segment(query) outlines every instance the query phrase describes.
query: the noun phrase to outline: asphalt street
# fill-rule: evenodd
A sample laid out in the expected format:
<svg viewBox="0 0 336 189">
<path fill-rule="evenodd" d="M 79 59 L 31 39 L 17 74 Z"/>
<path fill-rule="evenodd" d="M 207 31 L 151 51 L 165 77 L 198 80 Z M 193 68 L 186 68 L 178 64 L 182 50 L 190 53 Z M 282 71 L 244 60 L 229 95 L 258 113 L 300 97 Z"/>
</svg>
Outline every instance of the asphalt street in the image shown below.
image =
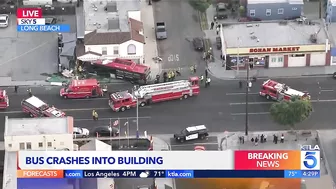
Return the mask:
<svg viewBox="0 0 336 189">
<path fill-rule="evenodd" d="M 175 69 L 179 67 L 182 68 L 182 71 L 189 71 L 189 67 L 192 65 L 198 64 L 199 68 L 204 70 L 204 63 L 202 59 L 202 53 L 196 52 L 193 48 L 192 39 L 196 37 L 203 37 L 204 35 L 201 29 L 198 17 L 198 13 L 189 5 L 188 1 L 182 0 L 161 0 L 153 3 L 154 9 L 154 16 L 155 22 L 165 22 L 166 26 L 167 34 L 168 35 L 167 39 L 158 41 L 158 48 L 159 56 L 163 58 L 162 65 L 162 69 L 167 70 Z"/>
<path fill-rule="evenodd" d="M 209 136 L 207 139 L 203 140 L 199 139 L 190 141 L 186 141 L 183 143 L 178 142 L 173 138 L 170 139 L 171 150 L 176 151 L 193 151 L 196 145 L 197 146 L 203 146 L 208 151 L 218 151 L 218 137 L 216 136 Z"/>
<path fill-rule="evenodd" d="M 205 88 L 202 86 L 200 95 L 183 100 L 178 100 L 154 104 L 143 108 L 139 108 L 139 132 L 147 131 L 150 134 L 159 134 L 176 133 L 189 126 L 198 125 L 206 125 L 211 132 L 240 131 L 244 130 L 245 120 L 245 95 L 244 90 L 238 88 L 238 81 L 224 81 L 214 80 L 209 88 Z M 69 99 L 62 99 L 59 95 L 59 88 L 55 87 L 49 87 L 45 88 L 32 88 L 33 94 L 50 104 L 65 111 L 70 116 L 75 117 L 75 126 L 84 127 L 92 130 L 94 127 L 106 125 L 119 118 L 121 123 L 121 133 L 123 133 L 128 129 L 123 126 L 128 118 L 129 126 L 129 134 L 135 134 L 136 130 L 136 109 L 132 109 L 124 112 L 114 112 L 108 107 L 108 98 L 86 99 L 75 100 Z M 334 84 L 336 81 L 331 78 L 327 78 L 311 77 L 312 78 L 292 79 L 278 79 L 294 89 L 303 90 L 310 92 L 312 99 L 314 111 L 311 117 L 306 121 L 297 126 L 298 129 L 330 129 L 335 128 L 336 117 L 331 113 L 336 103 L 336 87 Z M 269 113 L 269 108 L 273 102 L 260 97 L 258 94 L 262 80 L 258 80 L 253 86 L 250 91 L 249 102 L 249 129 L 254 131 L 271 130 L 280 130 L 287 129 L 282 126 L 275 124 L 271 119 Z M 17 118 L 28 116 L 21 112 L 21 107 L 20 103 L 22 99 L 27 98 L 27 93 L 25 88 L 19 88 L 19 94 L 13 94 L 13 88 L 8 89 L 10 100 L 10 107 L 6 110 L 0 112 L 2 121 L 6 115 Z M 110 87 L 114 90 L 119 90 L 132 89 L 130 84 L 123 85 L 114 85 Z M 91 111 L 95 108 L 99 115 L 99 121 L 93 121 Z"/>
</svg>

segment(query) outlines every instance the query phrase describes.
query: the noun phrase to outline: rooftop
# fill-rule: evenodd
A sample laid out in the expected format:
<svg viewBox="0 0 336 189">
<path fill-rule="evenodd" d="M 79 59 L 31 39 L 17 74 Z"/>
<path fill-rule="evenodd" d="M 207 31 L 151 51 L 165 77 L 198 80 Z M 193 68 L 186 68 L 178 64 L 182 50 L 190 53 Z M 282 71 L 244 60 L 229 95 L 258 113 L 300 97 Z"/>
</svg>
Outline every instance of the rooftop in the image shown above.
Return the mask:
<svg viewBox="0 0 336 189">
<path fill-rule="evenodd" d="M 283 21 L 281 22 L 261 22 L 245 23 L 228 25 L 223 27 L 223 33 L 227 48 L 248 47 L 265 47 L 278 46 L 299 45 L 303 45 L 326 44 L 327 35 L 323 23 L 317 21 L 310 25 L 304 24 L 300 24 L 296 21 Z M 317 33 L 316 38 L 318 42 L 314 43 L 310 40 L 311 35 Z M 238 37 L 231 37 L 236 36 Z"/>
<path fill-rule="evenodd" d="M 3 189 L 12 189 L 17 188 L 17 175 L 16 177 L 17 164 L 16 159 L 17 161 L 17 152 L 5 152 L 4 164 L 3 177 Z"/>
<path fill-rule="evenodd" d="M 73 123 L 73 118 L 71 117 L 57 118 L 10 118 L 6 117 L 5 124 L 5 130 L 4 135 L 7 136 L 18 136 L 33 135 L 56 134 L 63 134 L 72 133 Z"/>
<path fill-rule="evenodd" d="M 109 0 L 103 1 L 93 0 L 89 0 L 84 2 L 85 27 L 85 31 L 92 31 L 96 30 L 104 32 L 110 31 L 119 32 L 128 32 L 130 31 L 128 23 L 128 11 L 140 11 L 140 0 L 131 0 L 123 1 Z"/>
</svg>

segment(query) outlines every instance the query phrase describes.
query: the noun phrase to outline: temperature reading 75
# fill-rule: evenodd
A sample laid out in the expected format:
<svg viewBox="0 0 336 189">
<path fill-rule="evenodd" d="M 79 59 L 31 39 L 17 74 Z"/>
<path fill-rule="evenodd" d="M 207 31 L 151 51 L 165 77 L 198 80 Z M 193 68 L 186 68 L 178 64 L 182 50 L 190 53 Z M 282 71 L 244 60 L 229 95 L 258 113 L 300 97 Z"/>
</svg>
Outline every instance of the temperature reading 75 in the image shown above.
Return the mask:
<svg viewBox="0 0 336 189">
<path fill-rule="evenodd" d="M 168 57 L 168 61 L 170 62 L 174 62 L 175 60 L 175 62 L 179 61 L 179 54 L 170 54 Z"/>
</svg>

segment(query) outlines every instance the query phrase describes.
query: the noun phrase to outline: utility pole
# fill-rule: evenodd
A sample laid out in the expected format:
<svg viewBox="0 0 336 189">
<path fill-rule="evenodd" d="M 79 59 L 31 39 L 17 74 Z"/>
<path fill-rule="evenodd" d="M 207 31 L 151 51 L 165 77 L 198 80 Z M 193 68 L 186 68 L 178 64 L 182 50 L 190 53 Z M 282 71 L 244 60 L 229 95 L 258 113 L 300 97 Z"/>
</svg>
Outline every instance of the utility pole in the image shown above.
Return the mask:
<svg viewBox="0 0 336 189">
<path fill-rule="evenodd" d="M 240 51 L 239 53 L 240 49 L 240 39 L 238 36 L 237 41 L 238 41 L 237 56 L 237 69 L 236 67 L 237 73 L 238 78 L 239 76 L 239 70 L 240 56 Z"/>
<path fill-rule="evenodd" d="M 246 109 L 245 124 L 245 136 L 248 136 L 249 118 L 249 108 L 248 110 L 249 102 L 249 93 L 250 83 L 249 74 L 250 66 L 248 62 L 247 64 L 244 65 L 248 65 L 246 67 L 247 71 L 246 80 Z"/>
</svg>

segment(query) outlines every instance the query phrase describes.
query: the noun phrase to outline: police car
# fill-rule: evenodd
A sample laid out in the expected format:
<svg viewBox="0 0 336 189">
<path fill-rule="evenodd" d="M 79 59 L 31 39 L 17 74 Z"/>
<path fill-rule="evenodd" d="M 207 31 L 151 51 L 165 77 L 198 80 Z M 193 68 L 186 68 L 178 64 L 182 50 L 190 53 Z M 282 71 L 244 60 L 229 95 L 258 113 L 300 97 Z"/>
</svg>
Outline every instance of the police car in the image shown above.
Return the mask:
<svg viewBox="0 0 336 189">
<path fill-rule="evenodd" d="M 208 129 L 203 125 L 199 125 L 201 126 L 196 126 L 188 127 L 185 129 L 181 131 L 182 132 L 178 134 L 174 134 L 174 136 L 175 140 L 181 142 L 197 139 L 204 139 L 209 135 L 208 133 Z"/>
</svg>

